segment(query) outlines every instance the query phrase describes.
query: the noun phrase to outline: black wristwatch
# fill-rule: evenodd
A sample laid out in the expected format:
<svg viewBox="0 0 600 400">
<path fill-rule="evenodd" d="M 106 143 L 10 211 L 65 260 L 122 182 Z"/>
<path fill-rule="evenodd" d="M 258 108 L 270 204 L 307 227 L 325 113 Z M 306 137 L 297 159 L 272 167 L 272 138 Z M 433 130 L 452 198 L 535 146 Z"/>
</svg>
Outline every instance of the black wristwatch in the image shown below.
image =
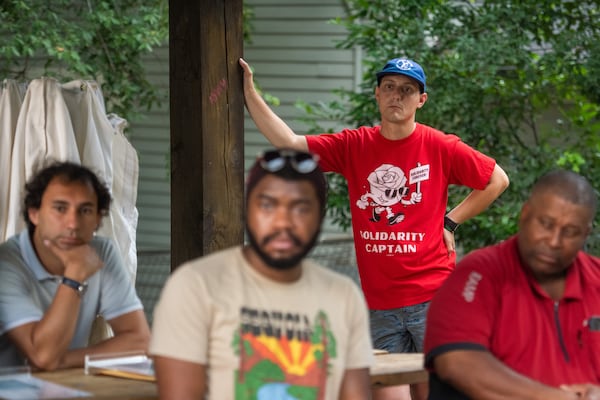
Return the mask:
<svg viewBox="0 0 600 400">
<path fill-rule="evenodd" d="M 444 218 L 444 228 L 450 232 L 453 234 L 460 225 L 451 219 L 446 215 Z"/>
<path fill-rule="evenodd" d="M 63 284 L 69 287 L 70 287 L 76 291 L 80 297 L 84 295 L 86 291 L 88 286 L 86 282 L 82 283 L 79 282 L 69 278 L 63 276 L 61 282 Z"/>
</svg>

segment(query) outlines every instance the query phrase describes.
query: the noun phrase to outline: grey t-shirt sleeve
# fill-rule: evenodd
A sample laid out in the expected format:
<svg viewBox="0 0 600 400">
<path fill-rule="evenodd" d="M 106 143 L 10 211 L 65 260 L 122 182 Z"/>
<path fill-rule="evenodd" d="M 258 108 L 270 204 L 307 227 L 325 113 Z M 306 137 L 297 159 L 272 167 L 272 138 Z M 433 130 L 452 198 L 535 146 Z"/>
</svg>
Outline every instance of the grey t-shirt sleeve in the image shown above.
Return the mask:
<svg viewBox="0 0 600 400">
<path fill-rule="evenodd" d="M 29 269 L 23 267 L 24 261 L 20 254 L 18 241 L 15 236 L 0 246 L 0 335 L 14 328 L 30 322 L 39 321 L 43 316 L 44 310 L 43 303 L 48 300 L 43 298 L 51 295 L 42 290 L 35 290 L 34 286 L 38 283 L 35 276 Z M 49 286 L 56 283 L 48 282 Z"/>
</svg>

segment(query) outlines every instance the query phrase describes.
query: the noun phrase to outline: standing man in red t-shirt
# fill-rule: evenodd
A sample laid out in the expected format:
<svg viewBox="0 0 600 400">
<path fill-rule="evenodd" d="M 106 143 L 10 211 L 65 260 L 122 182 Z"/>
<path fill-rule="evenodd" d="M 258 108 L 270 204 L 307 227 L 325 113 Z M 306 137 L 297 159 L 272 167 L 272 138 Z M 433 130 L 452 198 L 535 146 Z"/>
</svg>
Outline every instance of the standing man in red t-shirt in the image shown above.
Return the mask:
<svg viewBox="0 0 600 400">
<path fill-rule="evenodd" d="M 598 201 L 594 190 L 586 179 L 572 171 L 556 170 L 545 175 L 536 182 L 529 198 L 522 207 L 518 233 L 502 243 L 474 251 L 464 257 L 434 297 L 429 310 L 425 343 L 426 365 L 430 370 L 430 400 L 503 399 L 585 400 L 600 399 L 600 259 L 581 251 L 591 232 Z"/>
<path fill-rule="evenodd" d="M 378 84 L 374 91 L 381 115 L 381 125 L 347 130 L 338 133 L 306 136 L 298 135 L 275 114 L 256 91 L 250 66 L 240 58 L 240 64 L 244 71 L 244 91 L 246 106 L 257 127 L 274 146 L 314 152 L 320 156 L 320 164 L 324 171 L 333 171 L 341 174 L 347 179 L 357 260 L 362 287 L 370 309 L 371 333 L 374 347 L 392 352 L 422 352 L 426 311 L 432 296 L 453 269 L 455 261 L 453 233 L 457 226 L 486 209 L 508 186 L 508 177 L 493 159 L 471 148 L 454 135 L 449 135 L 415 121 L 416 110 L 422 107 L 427 99 L 425 75 L 420 65 L 410 59 L 398 58 L 389 61 L 377 75 Z M 446 214 L 447 192 L 449 184 L 463 185 L 474 189 L 461 203 Z M 411 386 L 412 399 L 426 399 L 427 384 Z M 396 395 L 388 391 L 377 391 L 377 399 Z"/>
</svg>

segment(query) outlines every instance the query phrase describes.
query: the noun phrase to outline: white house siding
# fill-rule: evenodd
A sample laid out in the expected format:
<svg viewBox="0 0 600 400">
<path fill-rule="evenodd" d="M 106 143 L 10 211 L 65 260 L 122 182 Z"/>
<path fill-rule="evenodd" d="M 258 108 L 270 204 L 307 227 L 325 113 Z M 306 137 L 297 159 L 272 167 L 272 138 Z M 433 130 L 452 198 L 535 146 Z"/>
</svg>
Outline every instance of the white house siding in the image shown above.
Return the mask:
<svg viewBox="0 0 600 400">
<path fill-rule="evenodd" d="M 356 51 L 336 49 L 334 44 L 345 37 L 344 29 L 330 23 L 331 19 L 345 15 L 341 0 L 248 0 L 247 3 L 254 11 L 252 43 L 245 46 L 244 57 L 255 69 L 256 79 L 262 89 L 279 99 L 281 103 L 275 111 L 299 133 L 305 133 L 308 127 L 298 119 L 304 114 L 293 104 L 300 99 L 307 102 L 328 101 L 335 98 L 330 91 L 340 88 L 351 89 L 357 76 Z M 170 246 L 170 185 L 168 175 L 169 129 L 168 99 L 165 93 L 163 104 L 130 123 L 129 135 L 133 145 L 138 150 L 140 162 L 140 174 L 138 196 L 139 219 L 137 237 L 137 246 L 140 251 L 157 250 L 168 250 Z M 168 44 L 146 57 L 147 70 L 151 81 L 166 92 L 168 88 Z M 245 146 L 246 168 L 250 165 L 258 153 L 269 145 L 246 113 L 245 124 Z M 327 222 L 323 237 L 339 236 L 340 231 Z M 335 126 L 333 122 L 321 121 L 326 127 Z"/>
<path fill-rule="evenodd" d="M 335 44 L 345 38 L 346 34 L 343 28 L 330 22 L 333 18 L 345 16 L 342 0 L 249 0 L 245 3 L 251 7 L 254 13 L 252 37 L 252 43 L 245 46 L 244 57 L 254 69 L 256 81 L 262 90 L 280 99 L 280 105 L 274 108 L 277 114 L 298 133 L 306 133 L 308 126 L 300 120 L 304 113 L 294 105 L 299 100 L 311 103 L 322 101 L 326 102 L 335 99 L 332 90 L 343 88 L 351 90 L 360 74 L 358 58 L 359 54 L 353 50 L 336 49 Z M 246 168 L 250 165 L 258 153 L 269 145 L 246 113 L 245 128 L 245 144 Z M 341 236 L 339 229 L 326 222 L 323 234 L 324 238 Z M 320 125 L 329 128 L 342 128 L 334 121 L 319 121 Z"/>
<path fill-rule="evenodd" d="M 244 57 L 255 69 L 255 78 L 262 90 L 278 98 L 281 103 L 276 109 L 277 113 L 299 133 L 305 133 L 308 127 L 298 119 L 304 114 L 295 107 L 296 100 L 310 102 L 333 100 L 332 90 L 341 88 L 352 89 L 355 73 L 355 56 L 352 50 L 335 49 L 335 43 L 346 37 L 342 27 L 330 23 L 331 19 L 345 15 L 341 0 L 250 0 L 246 2 L 254 11 L 252 43 L 245 46 Z M 247 164 L 251 163 L 253 158 L 268 144 L 246 113 L 246 156 Z"/>
<path fill-rule="evenodd" d="M 139 251 L 158 250 L 170 250 L 170 191 L 169 170 L 170 134 L 168 89 L 169 79 L 169 58 L 168 43 L 145 57 L 145 67 L 150 81 L 159 87 L 163 95 L 161 105 L 131 121 L 128 131 L 131 142 L 138 152 L 140 166 L 139 171 L 137 206 L 139 214 L 137 236 L 137 247 Z"/>
</svg>

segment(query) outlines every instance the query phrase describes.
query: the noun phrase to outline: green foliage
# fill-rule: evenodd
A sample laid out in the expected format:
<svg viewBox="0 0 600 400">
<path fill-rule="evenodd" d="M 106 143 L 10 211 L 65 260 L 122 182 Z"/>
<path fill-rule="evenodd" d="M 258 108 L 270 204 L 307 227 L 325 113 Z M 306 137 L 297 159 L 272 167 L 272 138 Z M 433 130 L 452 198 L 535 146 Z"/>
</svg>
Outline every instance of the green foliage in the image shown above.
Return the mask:
<svg viewBox="0 0 600 400">
<path fill-rule="evenodd" d="M 143 110 L 149 110 L 166 99 L 167 93 L 149 83 L 141 57 L 168 40 L 168 0 L 54 0 L 50 1 L 34 0 L 0 0 L 0 79 L 31 80 L 41 75 L 54 77 L 60 81 L 79 79 L 96 80 L 101 86 L 107 110 L 129 120 Z M 251 43 L 253 9 L 244 3 L 243 12 L 243 38 L 246 43 Z M 167 175 L 170 178 L 170 153 L 165 160 Z M 279 99 L 270 96 L 271 102 L 276 105 Z"/>
<path fill-rule="evenodd" d="M 253 27 L 252 21 L 254 17 L 254 11 L 252 7 L 248 5 L 244 1 L 243 6 L 243 37 L 244 43 L 248 44 L 252 44 L 252 39 L 251 37 L 254 30 L 254 25 Z"/>
<path fill-rule="evenodd" d="M 106 1 L 92 0 L 84 1 L 62 0 L 43 1 L 39 0 L 1 0 L 0 5 L 0 77 L 22 80 L 34 79 L 41 75 L 52 76 L 62 81 L 77 79 L 96 80 L 101 86 L 106 102 L 107 111 L 116 113 L 129 120 L 138 110 L 158 104 L 166 95 L 150 84 L 142 64 L 142 57 L 168 38 L 168 2 L 164 0 L 118 0 Z"/>
<path fill-rule="evenodd" d="M 346 0 L 347 17 L 333 21 L 348 29 L 348 37 L 338 45 L 343 48 L 361 47 L 364 52 L 364 75 L 360 92 L 340 92 L 340 100 L 328 106 L 335 120 L 353 126 L 377 124 L 379 116 L 373 96 L 375 73 L 389 59 L 401 56 L 412 58 L 425 67 L 429 100 L 417 114 L 417 120 L 447 132 L 457 133 L 465 142 L 496 159 L 509 175 L 511 182 L 509 189 L 485 212 L 462 226 L 457 232 L 458 241 L 467 250 L 496 242 L 515 232 L 520 207 L 535 179 L 545 171 L 557 167 L 570 168 L 586 176 L 593 183 L 600 182 L 600 124 L 598 116 L 600 101 L 600 32 L 598 0 L 568 1 L 543 0 L 534 2 L 496 0 L 488 1 L 400 0 Z M 342 203 L 339 178 L 333 178 L 335 191 L 330 204 L 331 215 L 342 226 L 349 227 L 348 200 Z M 451 188 L 449 208 L 457 204 L 466 193 L 462 188 Z M 599 235 L 594 233 L 589 247 L 598 254 L 600 248 Z M 305 105 L 306 112 L 316 112 Z"/>
</svg>

